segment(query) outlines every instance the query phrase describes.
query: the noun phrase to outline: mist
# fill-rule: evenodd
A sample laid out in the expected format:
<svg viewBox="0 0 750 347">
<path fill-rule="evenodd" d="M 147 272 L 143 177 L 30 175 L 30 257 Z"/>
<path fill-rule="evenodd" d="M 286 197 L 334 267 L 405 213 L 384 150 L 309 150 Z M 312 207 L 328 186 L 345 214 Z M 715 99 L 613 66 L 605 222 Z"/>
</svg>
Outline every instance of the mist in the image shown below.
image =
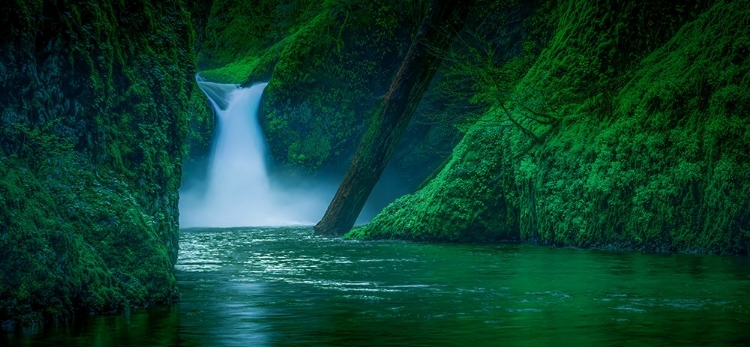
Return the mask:
<svg viewBox="0 0 750 347">
<path fill-rule="evenodd" d="M 267 83 L 257 84 L 247 88 L 240 88 L 236 85 L 222 84 L 200 81 L 199 85 L 214 107 L 218 120 L 210 156 L 207 163 L 206 174 L 201 180 L 193 179 L 185 183 L 180 191 L 180 224 L 182 228 L 208 227 L 273 226 L 312 225 L 321 219 L 334 195 L 343 176 L 335 175 L 328 177 L 303 178 L 299 175 L 271 176 L 267 167 L 267 146 L 259 123 L 257 114 L 263 91 Z M 399 175 L 392 170 L 386 170 L 360 215 L 356 224 L 365 224 L 384 206 L 398 196 L 407 192 Z"/>
</svg>

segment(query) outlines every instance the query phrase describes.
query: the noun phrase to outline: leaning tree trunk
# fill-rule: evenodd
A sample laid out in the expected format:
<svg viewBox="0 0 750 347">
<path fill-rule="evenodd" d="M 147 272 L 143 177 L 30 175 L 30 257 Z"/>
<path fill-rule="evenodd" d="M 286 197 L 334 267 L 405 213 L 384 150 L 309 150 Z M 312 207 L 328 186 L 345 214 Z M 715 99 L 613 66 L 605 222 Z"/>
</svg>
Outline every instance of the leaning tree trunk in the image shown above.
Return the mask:
<svg viewBox="0 0 750 347">
<path fill-rule="evenodd" d="M 339 236 L 349 231 L 355 223 L 357 217 L 395 150 L 413 114 L 442 60 L 442 52 L 449 47 L 459 30 L 463 27 L 470 6 L 473 0 L 430 0 L 424 18 L 412 43 L 391 85 L 377 114 L 375 114 L 344 179 L 321 221 L 314 227 L 316 235 Z"/>
</svg>

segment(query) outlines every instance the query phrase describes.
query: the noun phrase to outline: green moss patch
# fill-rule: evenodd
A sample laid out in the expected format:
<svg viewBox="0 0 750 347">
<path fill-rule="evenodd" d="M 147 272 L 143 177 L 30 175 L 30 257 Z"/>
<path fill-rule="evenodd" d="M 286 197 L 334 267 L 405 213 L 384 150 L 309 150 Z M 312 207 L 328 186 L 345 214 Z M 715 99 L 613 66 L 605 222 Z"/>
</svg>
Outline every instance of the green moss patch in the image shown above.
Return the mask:
<svg viewBox="0 0 750 347">
<path fill-rule="evenodd" d="M 453 154 L 455 160 L 474 155 L 499 161 L 492 169 L 493 181 L 479 174 L 468 183 L 458 184 L 445 178 L 457 176 L 463 165 L 450 164 L 420 191 L 386 208 L 371 224 L 353 232 L 351 237 L 470 241 L 477 232 L 505 236 L 509 230 L 517 230 L 520 238 L 550 245 L 592 247 L 618 247 L 649 250 L 747 254 L 750 217 L 746 195 L 750 190 L 747 118 L 749 99 L 739 91 L 748 89 L 748 62 L 743 58 L 750 35 L 744 24 L 750 16 L 745 3 L 718 2 L 710 7 L 701 2 L 677 8 L 662 8 L 656 13 L 611 11 L 608 6 L 596 6 L 586 1 L 561 2 L 554 16 L 560 18 L 551 41 L 504 105 L 508 113 L 498 106 L 477 123 Z M 454 214 L 441 213 L 447 199 L 457 199 L 456 206 L 466 197 L 478 197 L 477 205 L 505 204 L 497 213 L 507 214 L 506 225 L 496 223 L 486 228 L 460 225 L 450 232 L 440 232 L 440 221 L 450 221 Z M 409 221 L 427 221 L 405 225 L 397 220 L 407 215 Z M 554 121 L 542 122 L 538 114 L 550 116 Z M 638 8 L 652 5 L 646 1 L 632 5 Z M 491 186 L 493 193 L 475 194 Z M 447 234 L 468 236 L 445 238 Z M 649 26 L 660 30 L 643 30 Z M 491 145 L 484 140 L 492 136 Z"/>
<path fill-rule="evenodd" d="M 79 313 L 111 312 L 127 306 L 138 307 L 175 301 L 177 294 L 172 271 L 178 252 L 178 197 L 185 137 L 188 132 L 191 102 L 195 103 L 195 70 L 193 16 L 184 2 L 16 1 L 6 5 L 0 16 L 3 20 L 0 71 L 0 167 L 0 321 L 12 319 L 27 323 L 68 318 Z"/>
</svg>

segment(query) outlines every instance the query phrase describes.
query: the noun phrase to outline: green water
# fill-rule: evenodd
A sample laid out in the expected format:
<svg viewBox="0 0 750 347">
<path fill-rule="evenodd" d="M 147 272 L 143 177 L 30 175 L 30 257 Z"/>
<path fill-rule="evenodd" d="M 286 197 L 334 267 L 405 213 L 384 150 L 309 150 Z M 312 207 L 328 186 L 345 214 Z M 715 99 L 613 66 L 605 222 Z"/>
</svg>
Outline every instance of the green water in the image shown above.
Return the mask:
<svg viewBox="0 0 750 347">
<path fill-rule="evenodd" d="M 5 342 L 12 345 L 103 346 L 347 346 L 623 346 L 750 345 L 750 259 L 739 257 L 664 255 L 552 248 L 523 245 L 464 245 L 345 241 L 313 237 L 311 228 L 237 229 L 182 230 L 179 262 L 176 269 L 182 300 L 175 307 L 108 317 L 98 317 L 74 324 L 7 336 Z"/>
</svg>

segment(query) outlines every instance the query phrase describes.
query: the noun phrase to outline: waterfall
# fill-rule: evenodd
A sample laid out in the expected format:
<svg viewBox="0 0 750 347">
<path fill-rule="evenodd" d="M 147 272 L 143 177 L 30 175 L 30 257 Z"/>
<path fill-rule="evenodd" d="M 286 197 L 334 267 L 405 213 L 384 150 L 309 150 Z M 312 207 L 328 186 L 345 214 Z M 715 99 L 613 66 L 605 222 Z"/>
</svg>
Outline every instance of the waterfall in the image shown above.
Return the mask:
<svg viewBox="0 0 750 347">
<path fill-rule="evenodd" d="M 222 100 L 211 99 L 217 111 L 218 121 L 218 135 L 215 141 L 208 175 L 209 179 L 204 203 L 210 208 L 221 214 L 223 219 L 222 223 L 228 225 L 242 225 L 244 221 L 266 224 L 265 216 L 268 216 L 265 203 L 271 198 L 264 156 L 265 146 L 262 133 L 257 118 L 257 112 L 262 94 L 266 83 L 242 89 L 236 88 L 227 94 L 227 102 L 224 110 L 220 108 Z M 200 82 L 202 90 L 212 90 L 209 83 Z M 205 93 L 211 97 L 211 93 Z"/>
<path fill-rule="evenodd" d="M 257 84 L 247 88 L 240 88 L 236 85 L 231 85 L 200 81 L 198 84 L 215 108 L 218 120 L 209 166 L 205 190 L 202 195 L 192 192 L 181 192 L 180 209 L 180 222 L 183 227 L 205 226 L 214 227 L 257 226 L 304 224 L 313 223 L 314 217 L 305 219 L 304 216 L 293 216 L 300 213 L 305 214 L 300 208 L 290 209 L 291 205 L 285 204 L 283 200 L 285 193 L 272 190 L 269 180 L 265 159 L 266 144 L 258 120 L 257 114 L 263 91 L 267 83 Z"/>
<path fill-rule="evenodd" d="M 226 227 L 312 225 L 322 217 L 340 181 L 340 176 L 329 180 L 288 179 L 280 182 L 270 179 L 266 166 L 266 144 L 258 119 L 258 111 L 262 95 L 267 83 L 256 84 L 248 88 L 241 88 L 237 85 L 207 82 L 199 79 L 198 84 L 213 106 L 218 117 L 205 182 L 180 188 L 180 227 Z M 395 180 L 382 178 L 373 191 L 376 196 L 379 190 L 394 192 L 403 191 L 392 184 Z M 358 223 L 367 222 L 382 206 L 372 209 L 367 203 Z M 398 196 L 392 194 L 386 202 L 392 201 Z"/>
</svg>

